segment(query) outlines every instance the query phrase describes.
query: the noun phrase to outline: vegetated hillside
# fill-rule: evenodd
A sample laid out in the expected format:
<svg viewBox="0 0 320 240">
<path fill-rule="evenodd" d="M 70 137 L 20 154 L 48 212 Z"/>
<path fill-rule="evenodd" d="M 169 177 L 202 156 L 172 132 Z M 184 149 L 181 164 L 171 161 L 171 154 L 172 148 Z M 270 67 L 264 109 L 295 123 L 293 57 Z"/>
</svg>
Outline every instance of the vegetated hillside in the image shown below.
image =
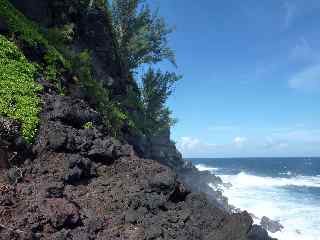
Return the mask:
<svg viewBox="0 0 320 240">
<path fill-rule="evenodd" d="M 191 163 L 185 162 L 171 141 L 169 131 L 153 137 L 144 135 L 131 124 L 130 113 L 140 114 L 138 110 L 130 107 L 125 100 L 133 93 L 137 93 L 137 87 L 119 54 L 108 12 L 98 4 L 88 8 L 88 1 L 36 1 L 0 0 L 0 135 L 0 239 L 236 239 L 270 239 L 265 231 L 257 226 L 252 226 L 252 220 L 247 212 L 230 214 L 226 200 L 221 194 L 210 189 L 206 182 L 220 183 L 220 179 L 208 173 L 199 173 Z M 197 193 L 192 190 L 206 191 L 207 195 Z"/>
</svg>

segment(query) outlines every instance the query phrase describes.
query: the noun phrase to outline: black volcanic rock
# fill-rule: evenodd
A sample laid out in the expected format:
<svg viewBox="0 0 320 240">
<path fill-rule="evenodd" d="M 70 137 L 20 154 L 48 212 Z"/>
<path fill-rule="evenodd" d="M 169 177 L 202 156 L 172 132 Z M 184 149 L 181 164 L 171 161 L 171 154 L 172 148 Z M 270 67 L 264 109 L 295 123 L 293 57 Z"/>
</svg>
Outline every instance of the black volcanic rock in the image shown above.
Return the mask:
<svg viewBox="0 0 320 240">
<path fill-rule="evenodd" d="M 0 223 L 8 228 L 0 227 L 0 239 L 122 239 L 142 240 L 149 239 L 179 239 L 183 240 L 228 239 L 232 240 L 251 239 L 269 239 L 259 227 L 253 227 L 251 217 L 246 213 L 230 214 L 208 201 L 206 195 L 190 192 L 189 188 L 184 184 L 170 168 L 152 160 L 139 158 L 128 144 L 123 144 L 100 131 L 100 125 L 93 129 L 77 129 L 80 124 L 66 123 L 61 114 L 55 114 L 56 101 L 60 102 L 61 98 L 51 88 L 51 94 L 45 93 L 42 97 L 45 104 L 45 110 L 41 115 L 41 126 L 38 138 L 34 147 L 34 158 L 19 167 L 23 173 L 23 178 L 12 187 L 1 193 L 0 204 L 0 211 L 6 211 L 10 206 L 10 215 L 0 215 Z M 94 111 L 81 103 L 81 113 L 74 111 L 67 113 L 77 115 L 82 113 L 86 116 Z M 53 141 L 55 135 L 63 140 Z M 65 134 L 52 134 L 58 130 Z M 75 99 L 70 99 L 70 103 L 79 101 Z M 79 143 L 71 147 L 73 141 Z"/>
<path fill-rule="evenodd" d="M 9 168 L 13 163 L 17 163 L 31 156 L 30 149 L 20 134 L 20 124 L 14 120 L 6 118 L 0 116 L 0 170 Z"/>
<path fill-rule="evenodd" d="M 277 240 L 273 238 L 271 238 L 269 237 L 267 231 L 259 226 L 257 225 L 253 225 L 251 229 L 248 234 L 248 239 L 251 240 L 257 240 L 255 239 L 264 240 Z"/>
<path fill-rule="evenodd" d="M 102 120 L 97 112 L 89 108 L 87 104 L 82 100 L 64 96 L 57 96 L 52 106 L 52 110 L 50 118 L 52 120 L 56 120 L 56 119 L 60 120 L 64 124 L 72 126 L 79 129 L 88 122 L 92 122 L 94 124 L 101 124 Z"/>
<path fill-rule="evenodd" d="M 264 216 L 263 218 L 262 216 L 261 222 L 262 223 L 260 223 L 262 227 L 268 231 L 272 232 L 270 233 L 275 233 L 282 230 L 284 228 L 278 221 L 274 221 L 270 219 L 269 218 Z"/>
</svg>

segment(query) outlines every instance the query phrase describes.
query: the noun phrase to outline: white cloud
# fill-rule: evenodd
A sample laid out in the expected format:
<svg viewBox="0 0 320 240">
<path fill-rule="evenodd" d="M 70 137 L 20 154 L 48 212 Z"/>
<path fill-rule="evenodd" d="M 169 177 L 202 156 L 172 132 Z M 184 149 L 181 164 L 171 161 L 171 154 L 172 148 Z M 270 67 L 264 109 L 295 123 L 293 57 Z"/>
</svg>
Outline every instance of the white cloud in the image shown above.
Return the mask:
<svg viewBox="0 0 320 240">
<path fill-rule="evenodd" d="M 217 146 L 216 144 L 208 144 L 200 141 L 199 139 L 191 137 L 182 137 L 178 143 L 177 145 L 179 150 L 183 153 L 198 153 L 210 151 L 214 150 L 218 147 Z"/>
<path fill-rule="evenodd" d="M 320 89 L 320 63 L 319 65 L 315 65 L 307 68 L 293 76 L 288 82 L 290 88 L 294 89 L 305 90 L 316 90 Z"/>
<path fill-rule="evenodd" d="M 194 149 L 198 144 L 199 146 L 200 142 L 198 139 L 189 137 L 182 137 L 180 142 L 179 143 L 180 148 L 184 150 L 189 150 Z"/>
<path fill-rule="evenodd" d="M 247 141 L 247 138 L 243 137 L 238 137 L 240 136 L 236 137 L 233 139 L 233 143 L 238 147 L 242 147 L 244 143 L 248 142 Z"/>
<path fill-rule="evenodd" d="M 244 144 L 247 142 L 247 138 L 241 137 L 235 137 L 230 143 L 222 144 L 209 144 L 196 138 L 190 137 L 183 137 L 177 142 L 177 146 L 183 155 L 183 156 L 192 157 L 207 156 L 211 157 L 213 156 L 217 157 L 230 156 L 241 156 L 241 154 L 245 154 L 245 150 L 246 150 L 245 146 L 248 146 Z"/>
</svg>

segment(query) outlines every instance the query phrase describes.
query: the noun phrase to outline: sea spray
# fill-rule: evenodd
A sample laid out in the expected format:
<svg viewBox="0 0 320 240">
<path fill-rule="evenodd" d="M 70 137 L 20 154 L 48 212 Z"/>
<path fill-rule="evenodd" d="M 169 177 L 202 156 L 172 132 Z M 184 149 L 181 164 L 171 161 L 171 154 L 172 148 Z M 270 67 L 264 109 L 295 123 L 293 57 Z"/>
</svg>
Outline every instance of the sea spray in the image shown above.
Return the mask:
<svg viewBox="0 0 320 240">
<path fill-rule="evenodd" d="M 281 240 L 320 240 L 320 174 L 310 174 L 303 175 L 301 169 L 294 171 L 290 165 L 290 160 L 282 161 L 287 167 L 278 170 L 278 174 L 266 174 L 260 169 L 255 169 L 251 166 L 259 166 L 259 164 L 252 164 L 253 160 L 239 159 L 232 161 L 227 159 L 222 165 L 220 161 L 213 159 L 211 163 L 207 160 L 202 163 L 200 160 L 196 161 L 197 168 L 202 171 L 209 171 L 221 177 L 224 183 L 231 183 L 226 185 L 221 186 L 223 193 L 229 200 L 230 204 L 251 213 L 256 224 L 260 223 L 262 217 L 266 216 L 273 220 L 278 221 L 285 227 L 281 232 L 274 233 L 270 233 L 270 235 Z M 308 165 L 316 166 L 318 162 L 314 163 L 309 160 Z M 238 166 L 233 162 L 237 161 Z M 319 169 L 315 173 L 320 173 Z M 303 166 L 308 164 L 299 164 Z M 275 168 L 273 172 L 277 172 Z M 272 159 L 269 163 L 272 164 Z"/>
</svg>

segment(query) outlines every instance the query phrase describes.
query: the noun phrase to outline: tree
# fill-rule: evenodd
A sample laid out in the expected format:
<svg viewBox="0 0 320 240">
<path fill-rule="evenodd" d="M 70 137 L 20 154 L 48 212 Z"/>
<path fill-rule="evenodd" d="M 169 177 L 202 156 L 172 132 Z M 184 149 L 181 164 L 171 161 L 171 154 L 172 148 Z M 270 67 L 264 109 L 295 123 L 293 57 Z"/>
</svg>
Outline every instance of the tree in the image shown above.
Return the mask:
<svg viewBox="0 0 320 240">
<path fill-rule="evenodd" d="M 163 73 L 159 70 L 155 72 L 150 66 L 147 72 L 142 78 L 141 89 L 141 99 L 143 111 L 143 122 L 144 130 L 147 135 L 154 135 L 158 133 L 171 127 L 175 122 L 175 120 L 171 118 L 171 112 L 167 106 L 165 105 L 168 98 L 172 93 L 174 85 L 181 77 L 173 73 L 167 72 Z"/>
<path fill-rule="evenodd" d="M 168 60 L 176 67 L 175 55 L 172 49 L 168 45 L 168 35 L 174 30 L 168 27 L 163 18 L 158 15 L 158 11 L 152 12 L 145 0 L 107 0 L 109 13 L 112 17 L 113 30 L 116 37 L 118 47 L 122 61 L 129 75 L 133 78 L 139 77 L 138 74 L 134 75 L 137 68 L 142 66 L 149 65 L 147 72 L 138 83 L 141 82 L 138 91 L 128 91 L 126 107 L 130 109 L 129 113 L 136 127 L 148 136 L 156 135 L 162 131 L 167 130 L 175 121 L 171 116 L 171 112 L 166 105 L 166 101 L 172 93 L 174 84 L 181 78 L 174 73 L 167 72 L 163 73 L 160 70 L 154 71 L 151 66 L 164 60 Z"/>
<path fill-rule="evenodd" d="M 131 71 L 144 64 L 154 64 L 166 59 L 175 65 L 175 55 L 171 48 L 168 47 L 167 37 L 172 32 L 172 28 L 169 28 L 162 17 L 159 17 L 157 12 L 152 13 L 149 7 L 145 2 L 145 0 L 111 0 L 111 12 L 114 30 L 123 60 L 127 65 L 128 70 Z"/>
</svg>

